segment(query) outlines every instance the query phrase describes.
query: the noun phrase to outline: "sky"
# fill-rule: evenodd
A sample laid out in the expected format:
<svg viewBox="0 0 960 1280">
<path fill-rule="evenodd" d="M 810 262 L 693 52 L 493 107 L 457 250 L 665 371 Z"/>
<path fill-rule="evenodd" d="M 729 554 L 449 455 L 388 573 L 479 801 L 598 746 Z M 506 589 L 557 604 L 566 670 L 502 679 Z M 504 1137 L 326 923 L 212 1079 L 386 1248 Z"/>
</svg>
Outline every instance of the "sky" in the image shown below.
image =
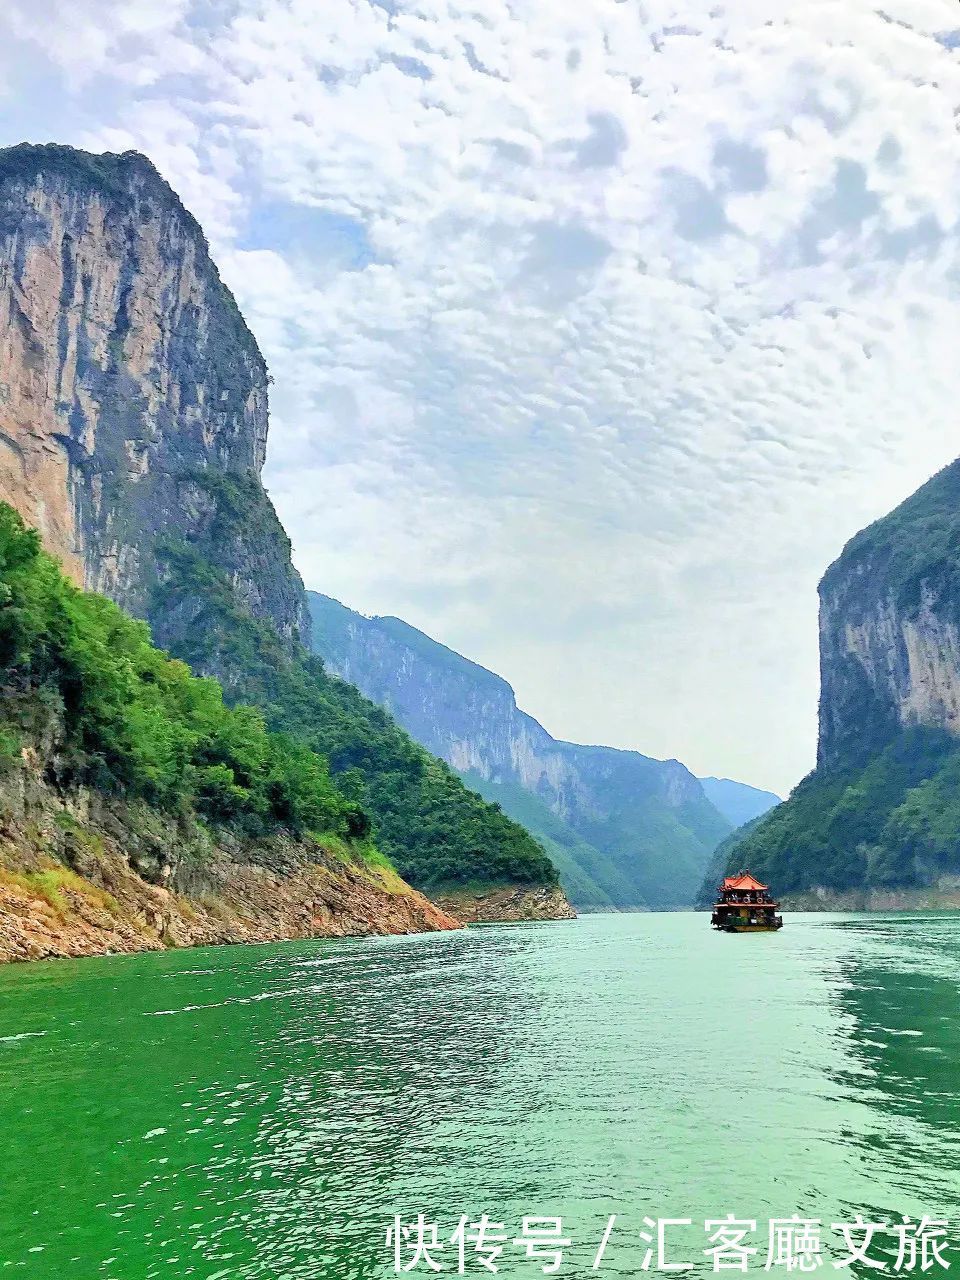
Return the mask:
<svg viewBox="0 0 960 1280">
<path fill-rule="evenodd" d="M 521 704 L 559 738 L 626 747 L 785 793 L 814 765 L 818 684 L 816 582 L 847 540 L 960 453 L 960 6 L 956 0 L 683 0 L 5 0 L 0 11 L 0 142 L 45 141 L 147 153 L 203 224 L 217 261 L 260 343 L 274 377 L 266 483 L 290 535 L 305 584 L 368 614 L 396 614 L 511 681 Z"/>
</svg>

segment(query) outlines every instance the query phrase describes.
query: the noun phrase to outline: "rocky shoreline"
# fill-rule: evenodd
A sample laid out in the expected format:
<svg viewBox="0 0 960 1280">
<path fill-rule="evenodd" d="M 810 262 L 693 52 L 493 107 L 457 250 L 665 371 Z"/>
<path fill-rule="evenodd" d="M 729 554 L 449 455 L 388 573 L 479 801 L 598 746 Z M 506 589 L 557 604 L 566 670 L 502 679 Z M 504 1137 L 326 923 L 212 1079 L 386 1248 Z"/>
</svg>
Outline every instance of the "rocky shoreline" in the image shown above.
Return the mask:
<svg viewBox="0 0 960 1280">
<path fill-rule="evenodd" d="M 318 937 L 358 937 L 460 929 L 464 924 L 574 919 L 576 915 L 559 886 L 505 886 L 451 890 L 427 899 L 376 858 L 368 861 L 334 839 L 320 844 L 279 836 L 254 841 L 160 814 L 142 802 L 131 802 L 85 790 L 62 793 L 45 781 L 38 760 L 31 757 L 0 781 L 0 963 L 242 943 L 260 943 Z"/>
<path fill-rule="evenodd" d="M 894 890 L 858 890 L 838 891 L 817 887 L 802 893 L 784 895 L 781 900 L 784 911 L 839 912 L 887 912 L 960 909 L 960 884 L 954 878 L 926 888 L 906 888 Z"/>
<path fill-rule="evenodd" d="M 560 887 L 509 885 L 496 888 L 479 890 L 459 889 L 442 892 L 434 896 L 434 902 L 444 911 L 466 924 L 477 923 L 506 923 L 530 921 L 556 921 L 577 919 L 576 914 Z"/>
<path fill-rule="evenodd" d="M 26 767 L 4 781 L 0 793 L 0 962 L 317 937 L 367 936 L 458 929 L 462 923 L 410 887 L 386 865 L 368 861 L 333 839 L 318 844 L 282 836 L 250 841 L 162 816 L 144 804 L 110 800 L 82 790 L 63 796 Z"/>
<path fill-rule="evenodd" d="M 258 866 L 221 862 L 215 869 L 220 891 L 194 900 L 139 880 L 118 858 L 106 859 L 116 896 L 83 877 L 46 866 L 33 873 L 0 878 L 0 962 L 88 956 L 200 946 L 281 941 L 317 937 L 353 937 L 458 929 L 461 925 L 418 894 L 390 892 L 361 870 L 315 865 L 286 876 L 275 875 Z"/>
</svg>

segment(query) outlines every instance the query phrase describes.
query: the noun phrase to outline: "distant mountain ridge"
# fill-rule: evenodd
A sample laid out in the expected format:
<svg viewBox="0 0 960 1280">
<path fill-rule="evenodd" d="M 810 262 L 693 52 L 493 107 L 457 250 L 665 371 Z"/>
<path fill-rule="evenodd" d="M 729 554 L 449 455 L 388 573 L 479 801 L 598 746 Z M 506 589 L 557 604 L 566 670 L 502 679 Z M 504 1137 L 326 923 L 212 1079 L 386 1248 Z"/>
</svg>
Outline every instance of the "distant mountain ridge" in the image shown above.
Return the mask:
<svg viewBox="0 0 960 1280">
<path fill-rule="evenodd" d="M 773 793 L 725 778 L 703 777 L 700 781 L 706 795 L 713 805 L 737 828 L 753 821 L 781 803 L 781 798 Z"/>
<path fill-rule="evenodd" d="M 519 707 L 509 682 L 395 617 L 367 617 L 320 593 L 308 592 L 314 648 L 329 669 L 385 707 L 420 743 L 452 765 L 471 786 L 529 829 L 546 847 L 572 900 L 582 908 L 673 908 L 691 905 L 716 846 L 730 833 L 733 823 L 707 796 L 699 780 L 677 760 L 659 761 L 633 751 L 559 741 Z M 737 799 L 737 784 L 718 782 L 715 790 L 722 804 L 738 813 L 777 800 L 750 787 Z"/>
</svg>

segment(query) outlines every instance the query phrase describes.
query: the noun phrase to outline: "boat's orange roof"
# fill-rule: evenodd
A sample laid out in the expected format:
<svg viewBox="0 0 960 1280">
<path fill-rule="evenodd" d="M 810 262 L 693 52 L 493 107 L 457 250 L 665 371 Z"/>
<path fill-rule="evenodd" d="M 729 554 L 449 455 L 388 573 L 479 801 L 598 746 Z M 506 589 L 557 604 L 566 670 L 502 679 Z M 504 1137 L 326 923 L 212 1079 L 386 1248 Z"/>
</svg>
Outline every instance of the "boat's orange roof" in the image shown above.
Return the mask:
<svg viewBox="0 0 960 1280">
<path fill-rule="evenodd" d="M 759 891 L 766 890 L 768 886 L 759 882 L 750 874 L 745 872 L 733 877 L 725 877 L 723 884 L 724 890 L 729 889 L 747 891 Z"/>
</svg>

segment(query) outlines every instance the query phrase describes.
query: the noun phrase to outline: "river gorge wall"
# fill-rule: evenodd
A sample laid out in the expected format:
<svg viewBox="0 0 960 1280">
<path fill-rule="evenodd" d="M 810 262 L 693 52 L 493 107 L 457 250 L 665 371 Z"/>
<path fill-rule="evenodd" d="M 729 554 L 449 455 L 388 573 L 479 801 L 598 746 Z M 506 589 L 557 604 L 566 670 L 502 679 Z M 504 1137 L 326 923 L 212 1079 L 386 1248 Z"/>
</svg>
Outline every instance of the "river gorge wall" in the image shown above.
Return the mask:
<svg viewBox="0 0 960 1280">
<path fill-rule="evenodd" d="M 244 606 L 290 641 L 308 629 L 302 583 L 289 560 L 289 545 L 260 482 L 267 440 L 267 369 L 261 353 L 210 257 L 201 229 L 147 159 L 137 153 L 94 156 L 59 146 L 23 146 L 0 152 L 0 497 L 18 509 L 79 584 L 108 595 L 130 612 L 150 619 L 160 644 L 175 642 L 179 618 L 154 606 L 155 592 L 165 573 L 164 549 L 172 536 L 202 551 L 222 518 L 226 487 L 241 486 L 247 517 L 216 542 L 219 562 Z"/>
<path fill-rule="evenodd" d="M 728 870 L 743 864 L 770 882 L 789 904 L 808 909 L 899 910 L 957 906 L 960 901 L 960 623 L 960 462 L 954 462 L 936 475 L 896 509 L 853 537 L 824 575 L 820 588 L 820 726 L 817 769 L 799 784 L 789 800 L 724 850 Z"/>
<path fill-rule="evenodd" d="M 310 621 L 302 582 L 292 563 L 290 542 L 260 481 L 268 434 L 268 373 L 262 354 L 211 258 L 202 229 L 147 158 L 137 153 L 93 155 L 67 147 L 23 145 L 0 151 L 0 498 L 20 512 L 78 585 L 106 595 L 149 624 L 156 644 L 221 682 L 230 699 L 263 706 L 272 727 L 293 733 L 345 771 L 360 756 L 364 804 L 372 814 L 380 844 L 392 858 L 405 857 L 408 876 L 429 859 L 434 828 L 454 876 L 467 876 L 456 860 L 470 860 L 470 881 L 493 882 L 499 894 L 516 866 L 518 886 L 535 893 L 556 885 L 555 871 L 534 840 L 432 765 L 395 725 L 384 724 L 378 710 L 325 677 L 308 655 Z M 372 737 L 382 758 L 371 758 Z"/>
<path fill-rule="evenodd" d="M 941 597 L 928 582 L 919 583 L 917 599 L 906 605 L 886 583 L 880 566 L 870 560 L 833 572 L 822 590 L 820 623 L 822 690 L 818 760 L 822 765 L 834 763 L 862 747 L 864 731 L 874 742 L 898 730 L 915 727 L 942 728 L 955 737 L 960 735 L 960 622 L 956 600 Z"/>
<path fill-rule="evenodd" d="M 313 590 L 307 594 L 313 622 L 313 646 L 328 668 L 386 708 L 425 747 L 448 762 L 475 789 L 533 830 L 546 843 L 575 904 L 594 910 L 690 907 L 715 847 L 732 826 L 709 801 L 699 780 L 678 760 L 657 760 L 633 751 L 556 740 L 537 720 L 518 707 L 514 690 L 506 680 L 455 652 L 396 617 L 366 617 Z"/>
</svg>

